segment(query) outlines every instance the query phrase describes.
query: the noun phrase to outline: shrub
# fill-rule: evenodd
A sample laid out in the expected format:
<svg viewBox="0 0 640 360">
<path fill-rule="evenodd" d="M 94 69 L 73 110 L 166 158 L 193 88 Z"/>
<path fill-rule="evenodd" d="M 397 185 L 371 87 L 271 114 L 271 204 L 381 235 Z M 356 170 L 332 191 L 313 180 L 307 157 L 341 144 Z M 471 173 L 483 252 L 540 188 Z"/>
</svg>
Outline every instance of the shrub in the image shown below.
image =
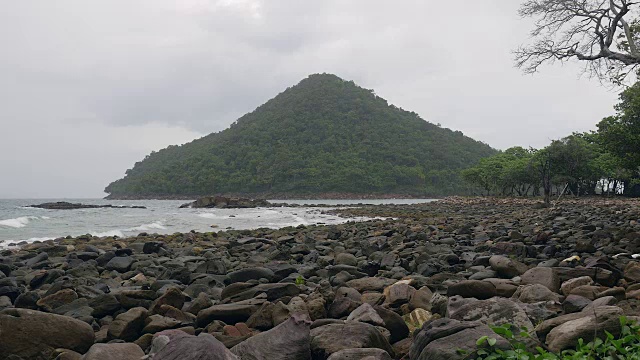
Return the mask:
<svg viewBox="0 0 640 360">
<path fill-rule="evenodd" d="M 484 336 L 477 340 L 478 349 L 474 352 L 468 354 L 467 359 L 498 360 L 616 360 L 640 360 L 640 326 L 630 323 L 626 317 L 620 318 L 622 332 L 618 338 L 606 331 L 603 339 L 597 338 L 593 341 L 585 344 L 583 339 L 579 339 L 577 348 L 563 351 L 559 354 L 549 352 L 540 347 L 536 347 L 535 352 L 531 352 L 517 339 L 531 336 L 525 328 L 519 328 L 515 325 L 507 324 L 500 326 L 492 327 L 493 331 L 508 341 L 511 345 L 511 349 L 503 350 L 495 347 L 497 340 L 488 336 Z"/>
</svg>

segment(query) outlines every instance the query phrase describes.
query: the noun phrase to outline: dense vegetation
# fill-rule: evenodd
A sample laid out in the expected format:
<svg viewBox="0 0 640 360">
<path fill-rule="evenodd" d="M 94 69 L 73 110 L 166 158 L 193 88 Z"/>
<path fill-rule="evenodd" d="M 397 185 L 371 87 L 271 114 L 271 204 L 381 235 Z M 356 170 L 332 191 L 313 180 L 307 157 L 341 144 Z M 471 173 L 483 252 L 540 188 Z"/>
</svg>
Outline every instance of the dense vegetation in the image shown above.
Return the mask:
<svg viewBox="0 0 640 360">
<path fill-rule="evenodd" d="M 542 149 L 525 149 L 521 147 L 514 147 L 487 158 L 482 159 L 478 165 L 463 171 L 463 178 L 476 186 L 478 190 L 484 194 L 525 196 L 545 193 L 547 200 L 551 194 L 571 193 L 575 195 L 614 194 L 623 194 L 631 196 L 640 196 L 639 180 L 640 176 L 640 82 L 623 91 L 620 97 L 620 103 L 615 107 L 618 114 L 603 119 L 598 125 L 598 130 L 582 134 L 576 133 L 559 140 L 552 141 L 550 145 Z"/>
<path fill-rule="evenodd" d="M 201 195 L 220 193 L 262 194 L 267 193 L 309 194 L 330 192 L 351 193 L 386 193 L 420 195 L 443 195 L 463 192 L 467 186 L 459 179 L 459 171 L 477 163 L 481 158 L 495 154 L 495 150 L 456 131 L 445 129 L 421 119 L 416 113 L 405 111 L 388 103 L 373 92 L 329 74 L 312 75 L 236 121 L 229 129 L 215 133 L 181 146 L 172 146 L 151 154 L 126 172 L 125 177 L 109 185 L 105 190 L 113 196 Z"/>
<path fill-rule="evenodd" d="M 477 340 L 477 344 L 480 349 L 468 355 L 467 359 L 486 360 L 594 360 L 598 359 L 617 360 L 627 360 L 640 359 L 640 326 L 625 317 L 620 317 L 621 331 L 618 337 L 605 330 L 602 338 L 597 337 L 589 343 L 580 338 L 576 348 L 565 350 L 558 354 L 546 351 L 539 346 L 531 352 L 521 340 L 532 336 L 524 329 L 518 329 L 516 325 L 508 324 L 492 327 L 495 333 L 507 340 L 512 348 L 507 350 L 500 349 L 495 346 L 497 342 L 495 338 L 484 336 Z"/>
</svg>

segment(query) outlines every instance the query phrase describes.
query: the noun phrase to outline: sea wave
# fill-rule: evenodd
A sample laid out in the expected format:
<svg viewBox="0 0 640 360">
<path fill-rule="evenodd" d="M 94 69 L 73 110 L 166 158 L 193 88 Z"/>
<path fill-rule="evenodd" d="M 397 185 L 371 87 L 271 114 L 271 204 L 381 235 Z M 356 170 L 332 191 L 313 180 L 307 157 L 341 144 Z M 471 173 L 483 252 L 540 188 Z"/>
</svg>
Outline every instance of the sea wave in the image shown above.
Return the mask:
<svg viewBox="0 0 640 360">
<path fill-rule="evenodd" d="M 124 233 L 120 230 L 108 230 L 110 231 L 100 232 L 90 232 L 91 235 L 98 237 L 112 237 L 116 236 L 122 238 L 126 237 Z"/>
<path fill-rule="evenodd" d="M 33 220 L 38 220 L 42 219 L 45 220 L 50 218 L 48 217 L 25 216 L 24 217 L 12 218 L 13 219 L 0 220 L 0 226 L 10 227 L 15 228 L 21 228 L 25 227 Z"/>
<path fill-rule="evenodd" d="M 142 231 L 159 230 L 163 230 L 167 228 L 164 225 L 161 221 L 156 221 L 158 222 L 153 222 L 148 224 L 144 224 L 137 227 L 134 227 L 127 230 L 128 231 Z"/>
</svg>

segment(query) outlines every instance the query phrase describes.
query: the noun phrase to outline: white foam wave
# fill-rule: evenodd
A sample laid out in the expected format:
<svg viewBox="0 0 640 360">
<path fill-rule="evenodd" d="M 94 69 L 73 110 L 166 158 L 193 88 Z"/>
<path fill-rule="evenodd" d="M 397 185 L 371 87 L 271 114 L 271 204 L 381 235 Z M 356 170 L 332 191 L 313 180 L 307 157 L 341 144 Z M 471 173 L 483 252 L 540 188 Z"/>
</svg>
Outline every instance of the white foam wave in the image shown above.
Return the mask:
<svg viewBox="0 0 640 360">
<path fill-rule="evenodd" d="M 144 224 L 140 226 L 132 228 L 126 231 L 144 231 L 159 230 L 163 230 L 167 228 L 162 224 L 164 223 L 157 221 L 159 222 L 148 223 L 150 224 Z"/>
<path fill-rule="evenodd" d="M 21 228 L 26 227 L 29 223 L 29 222 L 33 220 L 44 219 L 45 217 L 42 218 L 38 217 L 30 216 L 26 216 L 24 217 L 20 217 L 11 219 L 1 220 L 0 221 L 0 226 L 10 227 L 15 228 Z"/>
<path fill-rule="evenodd" d="M 109 230 L 111 231 L 101 232 L 91 232 L 90 234 L 97 237 L 111 237 L 116 236 L 122 238 L 126 237 L 125 236 L 124 233 L 120 230 Z"/>
<path fill-rule="evenodd" d="M 210 213 L 202 213 L 198 214 L 199 217 L 209 219 L 227 219 L 230 217 L 226 216 L 221 216 L 216 214 Z"/>
</svg>

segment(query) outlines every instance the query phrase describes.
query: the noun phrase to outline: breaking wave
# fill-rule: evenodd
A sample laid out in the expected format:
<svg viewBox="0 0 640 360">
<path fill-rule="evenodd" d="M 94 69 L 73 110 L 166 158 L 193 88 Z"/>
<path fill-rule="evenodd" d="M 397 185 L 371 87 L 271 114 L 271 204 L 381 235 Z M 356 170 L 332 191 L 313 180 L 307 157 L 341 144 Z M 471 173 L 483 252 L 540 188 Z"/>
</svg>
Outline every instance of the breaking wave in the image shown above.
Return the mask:
<svg viewBox="0 0 640 360">
<path fill-rule="evenodd" d="M 49 217 L 40 217 L 30 216 L 26 216 L 24 217 L 20 217 L 11 219 L 1 220 L 0 221 L 0 226 L 2 226 L 14 228 L 22 228 L 27 226 L 31 221 L 43 219 L 44 220 L 49 219 Z"/>
</svg>

